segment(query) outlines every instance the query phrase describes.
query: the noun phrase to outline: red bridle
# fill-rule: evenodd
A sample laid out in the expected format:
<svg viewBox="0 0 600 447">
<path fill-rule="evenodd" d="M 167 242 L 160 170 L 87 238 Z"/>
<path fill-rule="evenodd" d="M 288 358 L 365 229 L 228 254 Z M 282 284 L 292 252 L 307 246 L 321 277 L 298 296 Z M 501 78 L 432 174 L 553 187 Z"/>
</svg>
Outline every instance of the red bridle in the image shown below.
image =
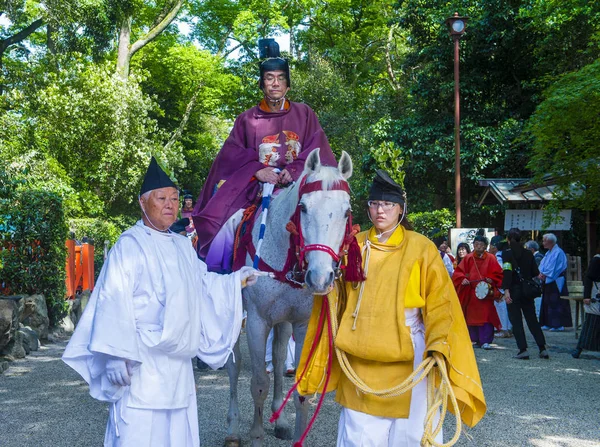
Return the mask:
<svg viewBox="0 0 600 447">
<path fill-rule="evenodd" d="M 325 189 L 322 181 L 306 183 L 306 177 L 304 177 L 299 188 L 299 197 L 296 209 L 290 221 L 285 227 L 290 233 L 290 243 L 294 250 L 296 258 L 296 264 L 291 271 L 286 274 L 286 279 L 290 282 L 298 284 L 303 284 L 307 265 L 305 257 L 308 252 L 315 251 L 320 251 L 329 254 L 338 267 L 337 277 L 338 276 L 341 262 L 347 252 L 348 247 L 359 230 L 357 225 L 355 229 L 352 224 L 352 217 L 351 212 L 348 216 L 345 235 L 337 252 L 333 248 L 323 244 L 305 244 L 300 220 L 301 210 L 301 199 L 306 194 L 319 191 L 343 191 L 350 194 L 350 189 L 348 183 L 343 180 L 336 181 L 330 188 Z"/>
</svg>

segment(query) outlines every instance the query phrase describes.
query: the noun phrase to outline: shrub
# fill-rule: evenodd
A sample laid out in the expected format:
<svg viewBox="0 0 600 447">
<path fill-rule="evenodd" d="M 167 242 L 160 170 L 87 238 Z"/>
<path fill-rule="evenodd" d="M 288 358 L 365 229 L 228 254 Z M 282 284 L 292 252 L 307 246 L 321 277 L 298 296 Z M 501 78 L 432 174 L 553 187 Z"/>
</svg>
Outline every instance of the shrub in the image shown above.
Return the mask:
<svg viewBox="0 0 600 447">
<path fill-rule="evenodd" d="M 448 208 L 443 208 L 438 210 L 408 214 L 408 217 L 414 228 L 417 232 L 431 238 L 444 235 L 448 235 L 449 230 L 455 226 L 455 216 Z"/>
<path fill-rule="evenodd" d="M 0 203 L 0 237 L 1 257 L 0 284 L 4 284 L 4 293 L 25 294 L 41 294 L 45 296 L 51 325 L 57 325 L 66 314 L 65 289 L 65 267 L 66 257 L 65 240 L 67 232 L 62 201 L 59 196 L 51 192 L 40 190 L 26 190 L 12 189 L 8 195 L 4 195 Z"/>
</svg>

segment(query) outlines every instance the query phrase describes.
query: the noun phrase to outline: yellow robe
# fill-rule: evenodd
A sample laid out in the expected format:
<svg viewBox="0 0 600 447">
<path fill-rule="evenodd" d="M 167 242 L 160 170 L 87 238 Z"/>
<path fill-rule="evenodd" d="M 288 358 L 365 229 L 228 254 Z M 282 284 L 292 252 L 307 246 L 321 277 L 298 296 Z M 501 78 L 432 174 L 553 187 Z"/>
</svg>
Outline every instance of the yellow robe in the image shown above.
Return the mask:
<svg viewBox="0 0 600 447">
<path fill-rule="evenodd" d="M 413 348 L 409 328 L 405 324 L 404 308 L 421 308 L 425 329 L 426 356 L 433 351 L 441 352 L 447 363 L 450 379 L 461 410 L 461 417 L 464 423 L 470 426 L 477 424 L 487 409 L 476 362 L 465 320 L 454 287 L 436 247 L 424 236 L 399 226 L 385 244 L 378 243 L 373 230 L 358 234 L 357 239 L 362 249 L 369 239 L 370 247 L 367 266 L 366 252 L 362 254 L 368 274 L 360 306 L 357 310 L 360 285 L 349 283 L 338 283 L 327 299 L 337 311 L 340 327 L 334 344 L 346 353 L 354 370 L 367 385 L 374 389 L 387 389 L 404 381 L 413 370 Z M 332 376 L 326 391 L 336 390 L 336 400 L 344 407 L 376 416 L 395 418 L 408 418 L 410 405 L 410 391 L 397 397 L 378 397 L 359 392 L 342 371 L 333 352 Z M 299 394 L 312 394 L 323 389 L 328 352 L 327 328 L 325 326 L 315 353 L 299 386 Z M 316 297 L 297 373 L 299 377 L 306 365 L 308 354 L 317 331 L 323 297 Z"/>
</svg>

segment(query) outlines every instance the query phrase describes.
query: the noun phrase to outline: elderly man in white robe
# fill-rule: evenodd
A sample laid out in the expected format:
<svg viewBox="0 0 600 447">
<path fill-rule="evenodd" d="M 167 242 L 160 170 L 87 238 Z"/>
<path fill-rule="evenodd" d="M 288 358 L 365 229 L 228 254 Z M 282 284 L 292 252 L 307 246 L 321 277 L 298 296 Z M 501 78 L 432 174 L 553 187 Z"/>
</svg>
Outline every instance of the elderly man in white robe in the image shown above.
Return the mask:
<svg viewBox="0 0 600 447">
<path fill-rule="evenodd" d="M 91 397 L 111 403 L 104 442 L 104 446 L 167 447 L 199 446 L 199 434 L 195 384 L 191 359 L 198 356 L 212 368 L 222 367 L 232 352 L 240 332 L 243 311 L 241 289 L 256 282 L 259 273 L 249 267 L 229 275 L 210 274 L 186 237 L 168 231 L 178 215 L 179 195 L 176 187 L 153 157 L 142 185 L 139 200 L 143 216 L 133 227 L 123 233 L 108 255 L 91 298 L 63 356 L 63 360 L 80 374 L 89 385 Z"/>
</svg>

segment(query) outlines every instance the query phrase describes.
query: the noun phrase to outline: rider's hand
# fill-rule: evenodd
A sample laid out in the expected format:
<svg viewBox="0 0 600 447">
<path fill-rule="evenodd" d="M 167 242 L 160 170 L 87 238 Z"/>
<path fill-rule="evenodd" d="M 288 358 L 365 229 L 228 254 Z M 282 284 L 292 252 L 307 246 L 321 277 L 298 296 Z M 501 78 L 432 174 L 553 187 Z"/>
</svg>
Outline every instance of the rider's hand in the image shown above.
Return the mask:
<svg viewBox="0 0 600 447">
<path fill-rule="evenodd" d="M 464 279 L 463 280 L 461 284 L 464 285 L 469 285 L 470 283 L 470 281 L 466 278 Z"/>
<path fill-rule="evenodd" d="M 590 305 L 591 303 L 591 299 L 587 298 L 583 300 L 583 303 L 586 305 Z"/>
<path fill-rule="evenodd" d="M 504 298 L 504 299 L 507 304 L 511 304 L 513 301 L 510 295 L 510 293 L 509 289 L 505 289 Z"/>
<path fill-rule="evenodd" d="M 242 289 L 243 287 L 255 285 L 258 279 L 257 270 L 249 266 L 245 266 L 240 269 L 240 277 Z"/>
<path fill-rule="evenodd" d="M 490 284 L 492 283 L 492 280 L 490 278 L 486 278 L 485 281 Z"/>
<path fill-rule="evenodd" d="M 282 185 L 286 185 L 292 182 L 293 180 L 291 176 L 287 170 L 285 169 L 281 171 L 281 172 L 279 175 L 279 180 L 278 182 Z"/>
<path fill-rule="evenodd" d="M 254 176 L 261 182 L 266 183 L 277 184 L 279 181 L 279 175 L 275 172 L 273 167 L 267 167 L 257 171 Z"/>
<path fill-rule="evenodd" d="M 131 385 L 131 368 L 130 364 L 126 362 L 126 360 L 120 358 L 110 357 L 106 362 L 106 372 L 108 381 L 113 385 L 126 386 Z"/>
</svg>

